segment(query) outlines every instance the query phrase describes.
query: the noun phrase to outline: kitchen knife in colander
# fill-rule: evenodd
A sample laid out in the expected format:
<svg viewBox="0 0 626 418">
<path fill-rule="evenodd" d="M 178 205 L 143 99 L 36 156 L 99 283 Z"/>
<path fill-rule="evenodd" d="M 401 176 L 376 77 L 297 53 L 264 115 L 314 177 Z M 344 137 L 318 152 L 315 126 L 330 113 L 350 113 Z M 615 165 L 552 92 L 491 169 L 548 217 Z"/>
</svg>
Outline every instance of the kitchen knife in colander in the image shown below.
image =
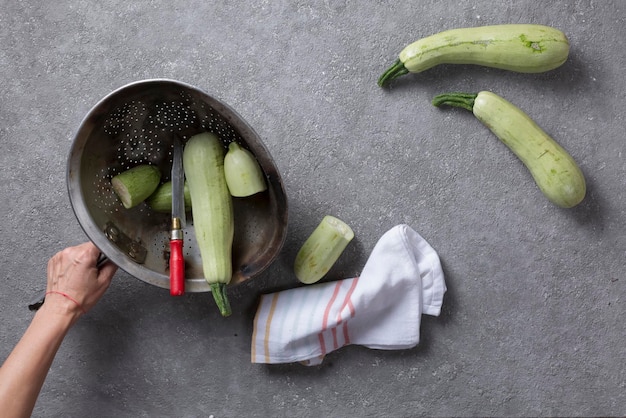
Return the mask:
<svg viewBox="0 0 626 418">
<path fill-rule="evenodd" d="M 170 294 L 173 296 L 179 296 L 184 294 L 185 288 L 185 264 L 183 252 L 183 231 L 186 221 L 185 216 L 184 193 L 184 175 L 182 157 L 182 147 L 180 139 L 176 136 L 174 139 L 172 165 L 171 173 L 172 191 L 172 209 L 171 222 L 170 245 Z"/>
</svg>

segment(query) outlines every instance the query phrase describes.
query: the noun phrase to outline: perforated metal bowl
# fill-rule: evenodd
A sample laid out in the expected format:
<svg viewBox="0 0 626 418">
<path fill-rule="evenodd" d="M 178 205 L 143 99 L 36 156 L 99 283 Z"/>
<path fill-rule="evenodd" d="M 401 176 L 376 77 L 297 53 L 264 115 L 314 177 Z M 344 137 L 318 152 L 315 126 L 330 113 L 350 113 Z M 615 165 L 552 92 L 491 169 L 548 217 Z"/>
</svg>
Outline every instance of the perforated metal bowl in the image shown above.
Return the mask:
<svg viewBox="0 0 626 418">
<path fill-rule="evenodd" d="M 82 122 L 71 147 L 67 167 L 67 182 L 71 205 L 80 224 L 87 235 L 106 256 L 123 270 L 142 281 L 164 288 L 169 288 L 169 241 L 170 215 L 153 212 L 145 202 L 132 209 L 125 209 L 111 188 L 110 181 L 115 174 L 139 164 L 153 164 L 160 168 L 164 181 L 169 179 L 174 134 L 184 141 L 194 134 L 206 131 L 216 133 L 226 145 L 234 140 L 255 155 L 267 179 L 269 190 L 247 198 L 234 198 L 235 234 L 233 249 L 233 276 L 231 284 L 235 285 L 256 276 L 271 264 L 282 248 L 286 234 L 288 210 L 287 199 L 282 180 L 273 159 L 257 134 L 232 108 L 197 88 L 178 81 L 161 79 L 134 82 L 122 87 L 106 96 L 93 107 Z M 193 229 L 193 219 L 188 211 L 188 221 L 185 230 L 186 290 L 190 292 L 210 291 L 202 273 L 202 264 Z"/>
</svg>

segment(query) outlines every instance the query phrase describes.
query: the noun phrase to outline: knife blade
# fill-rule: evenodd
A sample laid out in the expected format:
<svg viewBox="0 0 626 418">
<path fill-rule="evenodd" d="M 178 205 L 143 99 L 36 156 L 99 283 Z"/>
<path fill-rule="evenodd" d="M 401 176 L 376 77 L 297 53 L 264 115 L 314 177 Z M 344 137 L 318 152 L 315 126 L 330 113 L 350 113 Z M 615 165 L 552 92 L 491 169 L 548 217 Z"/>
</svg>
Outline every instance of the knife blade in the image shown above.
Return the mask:
<svg viewBox="0 0 626 418">
<path fill-rule="evenodd" d="M 171 174 L 172 190 L 172 211 L 170 239 L 170 294 L 173 296 L 179 296 L 185 293 L 185 263 L 183 253 L 183 230 L 186 225 L 184 199 L 184 174 L 182 156 L 182 145 L 179 137 L 175 137 L 174 143 Z"/>
</svg>

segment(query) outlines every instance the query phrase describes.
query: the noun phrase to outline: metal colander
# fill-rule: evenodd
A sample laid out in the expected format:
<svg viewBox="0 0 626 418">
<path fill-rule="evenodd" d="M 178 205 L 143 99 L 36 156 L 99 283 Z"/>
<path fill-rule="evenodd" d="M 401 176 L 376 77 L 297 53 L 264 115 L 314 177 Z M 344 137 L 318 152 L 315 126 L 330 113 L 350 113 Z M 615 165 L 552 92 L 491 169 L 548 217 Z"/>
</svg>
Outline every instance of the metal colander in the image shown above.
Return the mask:
<svg viewBox="0 0 626 418">
<path fill-rule="evenodd" d="M 269 190 L 247 198 L 233 198 L 235 229 L 233 248 L 233 276 L 231 284 L 238 284 L 257 275 L 271 264 L 282 248 L 287 228 L 287 199 L 280 175 L 268 151 L 255 131 L 229 106 L 195 87 L 174 80 L 157 79 L 136 82 L 122 87 L 105 97 L 91 109 L 81 124 L 71 147 L 67 169 L 67 184 L 72 207 L 81 226 L 89 238 L 107 257 L 125 271 L 143 281 L 164 288 L 169 288 L 169 245 L 170 215 L 152 211 L 145 202 L 131 209 L 125 209 L 111 188 L 111 179 L 114 175 L 140 164 L 153 164 L 161 170 L 163 182 L 169 180 L 171 167 L 174 136 L 178 135 L 183 144 L 194 134 L 206 131 L 216 133 L 226 145 L 234 140 L 255 155 L 267 179 Z M 211 291 L 202 274 L 202 264 L 193 229 L 193 219 L 188 211 L 184 250 L 186 274 L 186 290 L 190 292 Z"/>
</svg>

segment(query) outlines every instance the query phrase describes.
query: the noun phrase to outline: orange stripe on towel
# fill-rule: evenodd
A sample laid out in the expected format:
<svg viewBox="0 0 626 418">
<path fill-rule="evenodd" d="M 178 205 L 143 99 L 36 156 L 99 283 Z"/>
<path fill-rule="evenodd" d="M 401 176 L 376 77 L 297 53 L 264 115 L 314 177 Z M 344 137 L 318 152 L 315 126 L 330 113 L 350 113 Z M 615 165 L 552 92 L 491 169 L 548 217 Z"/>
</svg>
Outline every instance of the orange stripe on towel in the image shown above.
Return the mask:
<svg viewBox="0 0 626 418">
<path fill-rule="evenodd" d="M 278 292 L 273 295 L 273 297 L 270 308 L 266 322 L 266 326 L 264 340 L 264 346 L 265 362 L 268 363 L 270 362 L 270 352 L 269 345 L 271 322 L 276 309 L 279 294 Z"/>
</svg>

